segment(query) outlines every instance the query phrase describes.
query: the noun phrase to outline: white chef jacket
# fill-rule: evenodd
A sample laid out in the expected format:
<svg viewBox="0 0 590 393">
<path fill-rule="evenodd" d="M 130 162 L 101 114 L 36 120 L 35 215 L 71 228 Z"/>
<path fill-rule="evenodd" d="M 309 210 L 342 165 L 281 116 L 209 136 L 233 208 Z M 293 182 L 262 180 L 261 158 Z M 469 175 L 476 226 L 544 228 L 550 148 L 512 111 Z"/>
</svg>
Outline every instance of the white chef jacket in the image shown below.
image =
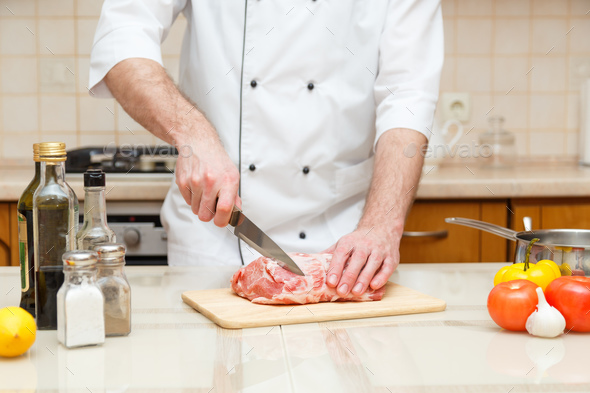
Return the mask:
<svg viewBox="0 0 590 393">
<path fill-rule="evenodd" d="M 93 44 L 90 68 L 90 86 L 95 97 L 113 97 L 102 79 L 113 66 L 126 58 L 147 58 L 162 64 L 160 45 L 179 13 L 183 13 L 187 19 L 180 64 L 179 87 L 206 115 L 215 127 L 228 154 L 240 171 L 241 179 L 240 193 L 246 215 L 277 242 L 285 251 L 319 252 L 354 230 L 360 219 L 372 173 L 374 147 L 381 134 L 393 128 L 410 128 L 430 136 L 443 58 L 443 35 L 441 9 L 438 1 L 426 0 L 105 0 Z M 198 221 L 173 183 L 162 208 L 162 221 L 168 232 L 168 260 L 171 265 L 241 264 L 250 262 L 257 254 L 225 228 Z"/>
</svg>

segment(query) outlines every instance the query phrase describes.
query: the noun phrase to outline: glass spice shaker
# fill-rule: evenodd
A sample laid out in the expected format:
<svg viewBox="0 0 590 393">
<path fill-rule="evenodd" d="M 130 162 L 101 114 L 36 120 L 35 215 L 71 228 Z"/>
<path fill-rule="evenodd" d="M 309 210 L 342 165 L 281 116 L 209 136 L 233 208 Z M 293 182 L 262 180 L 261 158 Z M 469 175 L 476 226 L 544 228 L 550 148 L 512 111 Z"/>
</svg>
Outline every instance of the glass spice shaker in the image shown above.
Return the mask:
<svg viewBox="0 0 590 393">
<path fill-rule="evenodd" d="M 93 246 L 99 257 L 98 270 L 98 284 L 102 291 L 105 298 L 105 307 L 104 311 L 106 336 L 124 336 L 129 334 L 131 330 L 131 291 L 129 283 L 124 272 L 125 258 L 125 245 L 116 243 L 104 243 Z"/>
<path fill-rule="evenodd" d="M 98 256 L 96 252 L 84 250 L 65 252 L 62 257 L 63 261 L 64 282 L 57 294 L 57 330 L 58 341 L 68 348 L 102 344 L 105 340 L 104 307 L 104 297 L 96 282 Z"/>
</svg>

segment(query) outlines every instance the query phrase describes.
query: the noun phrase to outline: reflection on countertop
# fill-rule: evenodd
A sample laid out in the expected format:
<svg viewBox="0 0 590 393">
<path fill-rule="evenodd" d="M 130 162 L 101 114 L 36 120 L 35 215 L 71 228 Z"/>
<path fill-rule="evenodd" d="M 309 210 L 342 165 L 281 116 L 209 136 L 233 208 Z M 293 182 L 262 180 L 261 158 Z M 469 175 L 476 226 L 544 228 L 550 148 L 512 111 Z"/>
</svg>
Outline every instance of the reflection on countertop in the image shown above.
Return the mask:
<svg viewBox="0 0 590 393">
<path fill-rule="evenodd" d="M 392 281 L 448 301 L 448 308 L 445 312 L 236 330 L 221 329 L 181 302 L 180 294 L 187 290 L 227 287 L 235 267 L 126 267 L 132 290 L 132 333 L 127 337 L 108 338 L 103 346 L 68 350 L 58 344 L 55 332 L 41 331 L 34 346 L 25 356 L 15 359 L 0 359 L 0 389 L 58 390 L 63 391 L 221 392 L 344 392 L 511 391 L 590 391 L 590 378 L 585 366 L 587 334 L 571 333 L 552 339 L 535 338 L 525 333 L 512 333 L 501 330 L 489 318 L 486 307 L 487 295 L 492 287 L 492 276 L 504 263 L 464 263 L 460 264 L 402 264 L 393 276 Z M 0 307 L 18 304 L 18 267 L 0 268 Z"/>
</svg>

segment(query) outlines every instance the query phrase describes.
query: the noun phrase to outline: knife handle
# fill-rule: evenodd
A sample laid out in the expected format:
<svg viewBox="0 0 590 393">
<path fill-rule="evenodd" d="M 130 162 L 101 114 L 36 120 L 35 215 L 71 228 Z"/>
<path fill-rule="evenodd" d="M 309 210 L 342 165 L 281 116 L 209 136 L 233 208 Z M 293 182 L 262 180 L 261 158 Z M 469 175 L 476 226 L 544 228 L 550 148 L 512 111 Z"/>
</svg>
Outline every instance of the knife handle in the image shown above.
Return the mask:
<svg viewBox="0 0 590 393">
<path fill-rule="evenodd" d="M 232 211 L 229 222 L 229 226 L 230 225 L 234 227 L 239 224 L 240 215 L 241 211 L 238 207 L 234 205 Z M 217 197 L 216 199 L 215 206 L 217 206 L 218 200 L 219 198 Z"/>
</svg>

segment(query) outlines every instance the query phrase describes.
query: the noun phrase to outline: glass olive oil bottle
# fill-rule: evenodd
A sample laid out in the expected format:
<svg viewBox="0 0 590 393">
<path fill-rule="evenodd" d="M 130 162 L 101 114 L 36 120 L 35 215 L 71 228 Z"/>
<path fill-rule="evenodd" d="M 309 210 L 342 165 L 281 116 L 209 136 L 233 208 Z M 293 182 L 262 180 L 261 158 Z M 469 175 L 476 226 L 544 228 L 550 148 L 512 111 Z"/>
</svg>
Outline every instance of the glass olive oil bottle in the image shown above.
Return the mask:
<svg viewBox="0 0 590 393">
<path fill-rule="evenodd" d="M 19 306 L 35 316 L 35 284 L 33 218 L 33 195 L 39 184 L 40 178 L 39 143 L 33 144 L 33 158 L 35 165 L 35 173 L 34 177 L 24 191 L 18 202 L 17 208 L 18 230 L 19 253 L 21 284 L 21 298 Z"/>
<path fill-rule="evenodd" d="M 75 207 L 76 198 L 75 194 L 65 181 L 65 163 L 66 157 L 65 144 L 58 142 L 39 143 L 40 177 L 40 183 L 33 196 L 33 219 L 35 268 L 36 276 L 35 285 L 37 326 L 39 330 L 57 330 L 57 293 L 64 280 L 62 256 L 67 251 L 75 250 L 76 243 L 75 238 L 79 218 Z"/>
</svg>

